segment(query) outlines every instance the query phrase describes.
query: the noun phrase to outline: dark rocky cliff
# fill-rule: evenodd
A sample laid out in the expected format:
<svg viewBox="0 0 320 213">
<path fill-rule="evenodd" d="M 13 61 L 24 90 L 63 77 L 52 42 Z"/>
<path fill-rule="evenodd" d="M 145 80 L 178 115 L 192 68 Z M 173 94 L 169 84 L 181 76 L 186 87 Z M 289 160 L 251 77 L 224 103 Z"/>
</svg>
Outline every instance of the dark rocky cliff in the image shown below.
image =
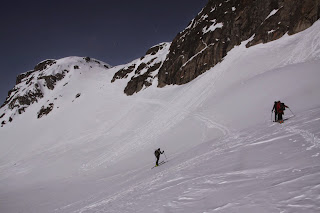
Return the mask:
<svg viewBox="0 0 320 213">
<path fill-rule="evenodd" d="M 114 82 L 119 79 L 125 79 L 130 78 L 124 91 L 127 95 L 132 95 L 140 91 L 144 88 L 146 88 L 152 85 L 154 78 L 156 78 L 157 74 L 165 59 L 169 49 L 171 43 L 162 43 L 152 47 L 146 52 L 146 55 L 126 65 L 117 71 L 110 82 Z"/>
<path fill-rule="evenodd" d="M 261 43 L 269 42 L 278 39 L 287 33 L 290 35 L 300 32 L 311 26 L 314 22 L 320 18 L 320 0 L 219 0 L 210 0 L 206 6 L 189 25 L 186 29 L 175 37 L 171 45 L 169 53 L 161 67 L 158 74 L 158 87 L 162 87 L 169 84 L 184 84 L 191 81 L 221 61 L 233 47 L 251 38 L 252 39 L 247 45 L 247 47 Z"/>
</svg>

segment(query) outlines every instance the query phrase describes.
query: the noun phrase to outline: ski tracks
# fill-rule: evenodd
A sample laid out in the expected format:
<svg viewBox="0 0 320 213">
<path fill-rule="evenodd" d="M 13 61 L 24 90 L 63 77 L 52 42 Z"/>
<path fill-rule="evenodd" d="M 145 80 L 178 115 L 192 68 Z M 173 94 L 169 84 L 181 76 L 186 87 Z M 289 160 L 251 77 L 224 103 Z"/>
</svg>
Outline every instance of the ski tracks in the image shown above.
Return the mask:
<svg viewBox="0 0 320 213">
<path fill-rule="evenodd" d="M 207 127 L 207 128 L 212 129 L 214 128 L 219 130 L 224 134 L 222 135 L 226 136 L 230 134 L 230 130 L 225 126 L 216 122 L 208 117 L 209 116 L 206 116 L 202 114 L 196 113 L 198 114 L 194 114 L 194 117 L 204 123 Z"/>
<path fill-rule="evenodd" d="M 191 115 L 202 122 L 209 128 L 217 128 L 224 133 L 224 137 L 214 141 L 200 145 L 197 149 L 176 158 L 155 170 L 144 172 L 141 177 L 137 176 L 126 183 L 128 187 L 122 187 L 122 190 L 105 196 L 98 196 L 94 199 L 85 200 L 81 203 L 83 207 L 73 213 L 94 212 L 109 212 L 113 213 L 138 212 L 232 212 L 246 212 L 250 211 L 263 212 L 280 212 L 284 213 L 295 212 L 316 212 L 320 210 L 320 183 L 318 178 L 320 174 L 319 166 L 309 164 L 299 146 L 289 147 L 291 142 L 298 142 L 300 137 L 312 145 L 319 143 L 318 128 L 313 129 L 308 125 L 319 121 L 320 110 L 309 113 L 306 117 L 313 117 L 313 119 L 306 122 L 301 122 L 302 116 L 283 124 L 266 126 L 262 125 L 251 131 L 230 132 L 227 128 L 199 112 Z M 287 163 L 291 162 L 294 158 L 278 158 L 288 162 L 274 165 L 273 156 L 281 156 L 281 151 L 288 155 L 290 151 L 298 150 L 299 157 L 303 157 L 297 165 L 290 163 L 294 167 L 287 168 Z M 264 155 L 263 161 L 249 162 L 243 164 L 235 159 L 240 156 L 245 158 L 244 154 L 250 154 L 249 150 L 253 150 L 250 155 L 255 155 L 254 151 L 260 151 L 260 155 L 269 150 L 274 151 L 273 155 Z"/>
<path fill-rule="evenodd" d="M 305 149 L 307 150 L 311 150 L 315 148 L 320 148 L 320 131 L 318 127 L 320 126 L 320 109 L 314 109 L 316 110 L 311 110 L 308 112 L 302 114 L 295 119 L 294 122 L 292 121 L 289 123 L 290 125 L 284 127 L 285 131 L 286 131 L 293 134 L 301 136 L 302 140 L 301 141 L 303 146 L 309 146 Z"/>
<path fill-rule="evenodd" d="M 312 133 L 307 130 L 299 129 L 298 129 L 294 127 L 289 127 L 285 129 L 292 133 L 300 135 L 307 143 L 311 145 L 312 146 L 307 147 L 307 150 L 310 150 L 314 148 L 319 148 L 320 146 L 320 138 L 319 138 Z"/>
<path fill-rule="evenodd" d="M 194 118 L 202 123 L 209 129 L 216 129 L 222 132 L 223 135 L 227 136 L 230 132 L 227 127 L 224 126 L 211 118 L 207 115 L 200 113 L 202 104 L 215 92 L 215 85 L 222 76 L 225 69 L 218 69 L 206 76 L 207 77 L 201 76 L 195 80 L 195 84 L 187 84 L 177 88 L 170 88 L 169 90 L 159 94 L 158 89 L 156 97 L 153 92 L 145 91 L 150 94 L 143 96 L 137 94 L 135 95 L 130 109 L 125 116 L 122 123 L 126 123 L 138 118 L 134 117 L 134 114 L 145 111 L 145 116 L 149 117 L 141 123 L 139 119 L 140 125 L 129 126 L 131 131 L 126 133 L 119 138 L 111 138 L 117 141 L 107 148 L 110 151 L 105 151 L 101 153 L 94 159 L 89 162 L 85 163 L 83 169 L 88 170 L 105 164 L 112 165 L 119 159 L 119 156 L 127 156 L 126 153 L 135 152 L 145 149 L 150 149 L 154 144 L 158 142 L 161 135 L 169 131 L 178 125 L 184 119 Z M 114 126 L 107 132 L 110 134 L 103 139 L 107 139 L 113 134 Z M 202 142 L 205 142 L 207 133 L 204 129 Z M 208 84 L 203 83 L 203 79 L 200 82 L 200 78 L 204 78 Z M 168 92 L 172 94 L 169 97 L 167 94 Z M 118 124 L 115 127 L 120 128 Z M 196 140 L 194 144 L 198 144 Z"/>
</svg>

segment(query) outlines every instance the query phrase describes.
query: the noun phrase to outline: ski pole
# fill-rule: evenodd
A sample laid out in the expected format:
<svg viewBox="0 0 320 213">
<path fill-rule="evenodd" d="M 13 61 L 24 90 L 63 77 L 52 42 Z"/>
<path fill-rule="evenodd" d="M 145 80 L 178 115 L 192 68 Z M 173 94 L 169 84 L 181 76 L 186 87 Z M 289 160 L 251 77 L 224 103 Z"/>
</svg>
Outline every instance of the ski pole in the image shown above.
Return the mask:
<svg viewBox="0 0 320 213">
<path fill-rule="evenodd" d="M 271 121 L 273 121 L 272 118 L 273 112 L 272 110 L 271 117 Z"/>
<path fill-rule="evenodd" d="M 164 151 L 163 150 L 163 154 L 164 154 L 167 161 L 168 161 L 166 155 Z"/>
<path fill-rule="evenodd" d="M 291 109 L 289 107 L 288 108 L 294 116 L 296 115 L 291 111 Z"/>
</svg>

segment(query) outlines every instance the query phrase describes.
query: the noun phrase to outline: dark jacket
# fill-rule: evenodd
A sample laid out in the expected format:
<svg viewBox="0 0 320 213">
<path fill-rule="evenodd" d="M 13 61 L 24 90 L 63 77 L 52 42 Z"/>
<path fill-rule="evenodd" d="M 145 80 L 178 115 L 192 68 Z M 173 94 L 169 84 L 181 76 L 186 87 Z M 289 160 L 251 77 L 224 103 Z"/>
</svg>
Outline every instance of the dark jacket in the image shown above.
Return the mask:
<svg viewBox="0 0 320 213">
<path fill-rule="evenodd" d="M 279 107 L 278 105 L 276 106 L 280 108 L 278 110 L 278 114 L 283 114 L 286 107 L 287 108 L 289 107 L 287 106 L 283 103 L 279 102 Z"/>
<path fill-rule="evenodd" d="M 159 154 L 163 154 L 163 150 L 161 153 L 160 149 L 155 150 L 155 153 L 154 153 L 157 158 L 161 155 Z"/>
<path fill-rule="evenodd" d="M 274 110 L 276 114 L 278 111 L 277 110 L 277 106 L 278 102 L 275 101 L 272 109 L 272 113 Z"/>
</svg>

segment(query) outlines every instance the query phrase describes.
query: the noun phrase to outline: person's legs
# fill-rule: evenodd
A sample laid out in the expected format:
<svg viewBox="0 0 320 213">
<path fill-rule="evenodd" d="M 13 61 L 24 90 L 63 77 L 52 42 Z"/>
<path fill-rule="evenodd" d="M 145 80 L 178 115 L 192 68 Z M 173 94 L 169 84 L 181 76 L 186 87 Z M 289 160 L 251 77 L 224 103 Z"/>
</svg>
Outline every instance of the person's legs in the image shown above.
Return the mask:
<svg viewBox="0 0 320 213">
<path fill-rule="evenodd" d="M 157 157 L 156 166 L 158 166 L 159 157 L 161 156 L 159 156 Z"/>
<path fill-rule="evenodd" d="M 281 122 L 283 121 L 282 114 L 283 113 L 278 113 L 278 121 Z"/>
</svg>

